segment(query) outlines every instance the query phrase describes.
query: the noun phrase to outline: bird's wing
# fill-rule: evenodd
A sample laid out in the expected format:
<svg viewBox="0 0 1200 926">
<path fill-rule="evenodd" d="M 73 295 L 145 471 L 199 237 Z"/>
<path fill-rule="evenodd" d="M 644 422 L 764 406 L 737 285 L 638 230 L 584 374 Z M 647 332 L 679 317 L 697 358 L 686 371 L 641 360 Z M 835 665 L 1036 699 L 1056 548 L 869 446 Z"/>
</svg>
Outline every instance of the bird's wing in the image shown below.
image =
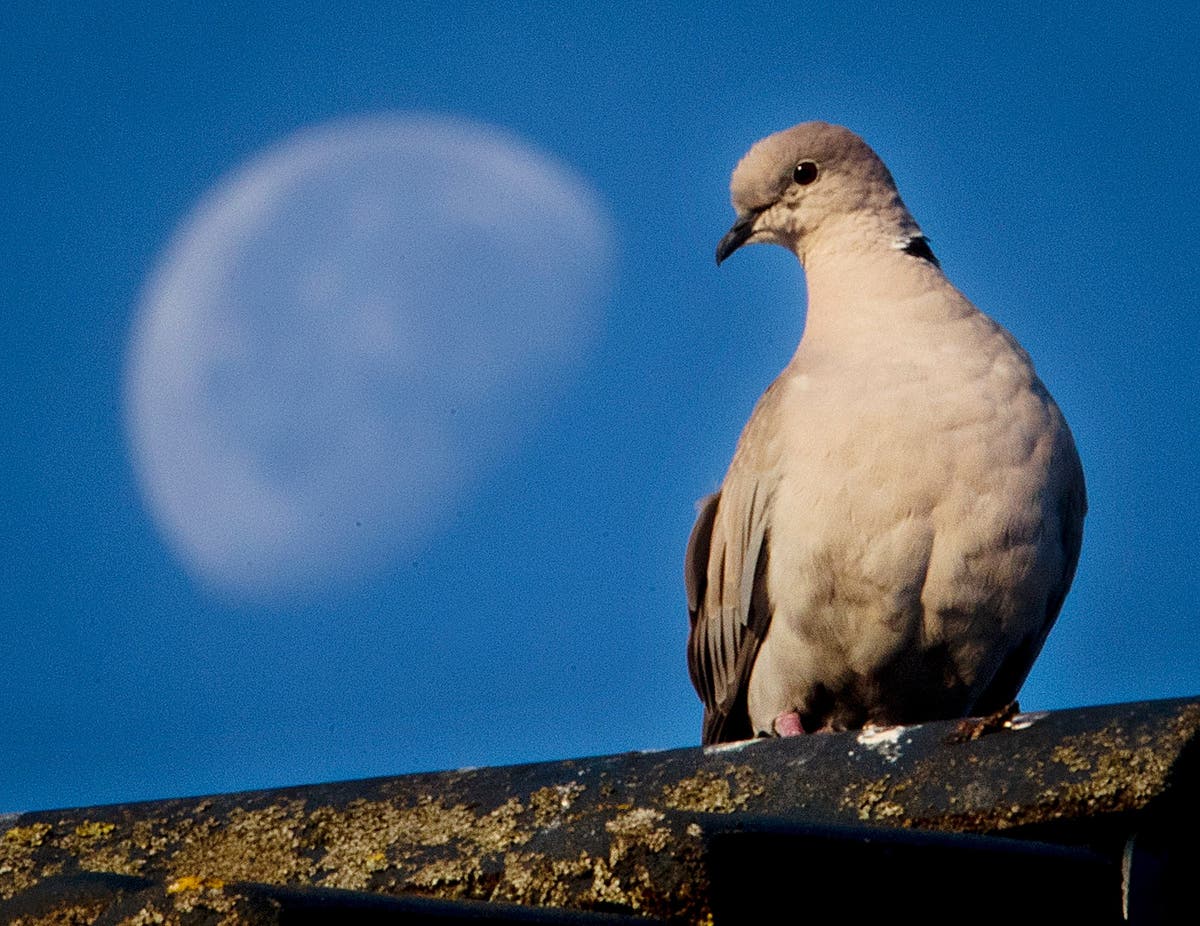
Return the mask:
<svg viewBox="0 0 1200 926">
<path fill-rule="evenodd" d="M 685 580 L 691 624 L 688 645 L 688 662 L 691 679 L 705 707 L 702 740 L 705 745 L 751 738 L 755 734 L 750 724 L 746 698 L 751 671 L 771 616 L 765 585 L 768 538 L 768 494 L 759 481 L 744 478 L 727 482 L 720 492 L 703 499 L 686 551 Z"/>
<path fill-rule="evenodd" d="M 974 706 L 973 713 L 979 716 L 987 716 L 1003 708 L 1015 699 L 1060 611 L 1073 580 L 1081 551 L 1084 519 L 1087 509 L 1086 485 L 1081 463 L 1073 445 L 1069 441 L 1069 452 L 1063 465 L 1069 467 L 1070 474 L 1060 501 L 1060 539 L 1063 561 L 1061 574 L 1048 596 L 1045 617 L 1040 627 L 1010 652 L 991 681 Z"/>
</svg>

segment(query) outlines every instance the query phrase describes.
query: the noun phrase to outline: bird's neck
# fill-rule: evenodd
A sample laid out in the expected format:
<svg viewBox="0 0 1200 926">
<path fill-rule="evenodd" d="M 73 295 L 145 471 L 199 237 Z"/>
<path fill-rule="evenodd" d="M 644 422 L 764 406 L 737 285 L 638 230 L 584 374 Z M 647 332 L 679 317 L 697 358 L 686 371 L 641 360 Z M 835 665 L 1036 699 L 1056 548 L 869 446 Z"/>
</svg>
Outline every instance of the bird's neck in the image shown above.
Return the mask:
<svg viewBox="0 0 1200 926">
<path fill-rule="evenodd" d="M 805 326 L 805 339 L 832 335 L 843 338 L 867 337 L 877 341 L 889 331 L 924 322 L 941 323 L 977 310 L 948 283 L 931 252 L 923 253 L 921 230 L 904 212 L 904 222 L 847 221 L 808 240 L 798 254 L 804 266 L 808 292 L 808 308 Z M 942 298 L 925 298 L 936 293 Z M 944 298 L 949 290 L 953 298 Z"/>
</svg>

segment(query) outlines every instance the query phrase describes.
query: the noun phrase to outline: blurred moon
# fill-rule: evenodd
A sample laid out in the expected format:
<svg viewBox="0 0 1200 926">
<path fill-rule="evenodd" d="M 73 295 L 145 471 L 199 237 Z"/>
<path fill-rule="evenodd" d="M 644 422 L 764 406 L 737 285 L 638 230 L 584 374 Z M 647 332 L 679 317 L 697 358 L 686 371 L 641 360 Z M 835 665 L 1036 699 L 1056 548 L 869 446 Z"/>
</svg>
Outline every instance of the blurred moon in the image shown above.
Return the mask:
<svg viewBox="0 0 1200 926">
<path fill-rule="evenodd" d="M 595 339 L 611 274 L 611 237 L 607 218 L 594 193 L 572 172 L 502 130 L 453 118 L 396 115 L 343 121 L 303 131 L 251 160 L 207 193 L 175 234 L 147 283 L 132 332 L 126 367 L 125 406 L 131 453 L 149 509 L 190 572 L 212 589 L 250 600 L 305 594 L 367 574 L 428 538 L 450 502 L 525 430 Z"/>
</svg>

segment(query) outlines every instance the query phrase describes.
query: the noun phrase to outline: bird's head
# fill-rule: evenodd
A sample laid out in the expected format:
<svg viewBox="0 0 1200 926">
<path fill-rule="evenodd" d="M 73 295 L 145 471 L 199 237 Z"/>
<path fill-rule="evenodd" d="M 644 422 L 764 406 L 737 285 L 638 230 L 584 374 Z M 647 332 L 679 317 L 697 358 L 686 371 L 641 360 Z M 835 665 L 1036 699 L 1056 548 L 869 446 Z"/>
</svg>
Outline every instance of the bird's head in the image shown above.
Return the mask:
<svg viewBox="0 0 1200 926">
<path fill-rule="evenodd" d="M 904 242 L 921 233 L 902 203 L 888 168 L 864 141 L 846 128 L 822 122 L 807 122 L 769 136 L 756 143 L 737 165 L 731 179 L 731 200 L 738 218 L 719 244 L 715 253 L 718 264 L 746 243 L 777 243 L 792 250 L 803 260 L 810 244 L 823 233 L 876 235 L 895 247 L 904 248 Z"/>
</svg>

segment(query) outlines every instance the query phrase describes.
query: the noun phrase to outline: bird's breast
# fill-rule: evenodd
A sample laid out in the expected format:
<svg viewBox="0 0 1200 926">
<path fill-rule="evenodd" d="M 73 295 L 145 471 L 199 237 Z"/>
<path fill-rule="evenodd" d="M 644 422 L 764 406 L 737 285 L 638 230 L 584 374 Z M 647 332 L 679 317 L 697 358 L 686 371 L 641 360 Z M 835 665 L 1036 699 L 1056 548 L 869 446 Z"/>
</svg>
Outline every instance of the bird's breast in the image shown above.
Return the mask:
<svg viewBox="0 0 1200 926">
<path fill-rule="evenodd" d="M 1028 623 L 1041 619 L 1056 548 L 1043 542 L 1047 534 L 1052 461 L 1066 428 L 1021 352 L 1000 341 L 992 352 L 966 352 L 951 346 L 908 363 L 902 354 L 848 359 L 835 369 L 820 363 L 788 369 L 774 386 L 774 436 L 764 478 L 774 487 L 769 531 L 768 592 L 779 621 L 810 649 L 804 658 L 866 674 L 915 647 L 958 647 L 964 664 L 985 659 L 980 653 L 1027 632 Z"/>
</svg>

